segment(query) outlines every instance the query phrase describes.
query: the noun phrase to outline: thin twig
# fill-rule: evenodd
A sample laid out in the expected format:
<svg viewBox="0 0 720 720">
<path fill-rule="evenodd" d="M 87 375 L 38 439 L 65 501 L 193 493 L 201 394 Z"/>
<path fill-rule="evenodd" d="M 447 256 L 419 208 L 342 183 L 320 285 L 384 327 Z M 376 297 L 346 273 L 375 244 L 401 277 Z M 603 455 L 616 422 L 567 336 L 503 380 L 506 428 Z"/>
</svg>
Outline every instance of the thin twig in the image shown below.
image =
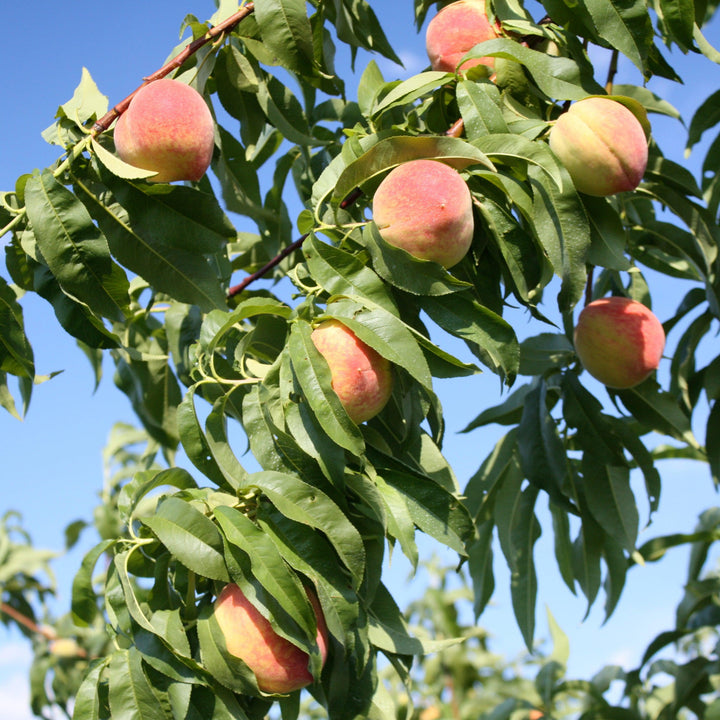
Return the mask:
<svg viewBox="0 0 720 720">
<path fill-rule="evenodd" d="M 56 636 L 53 630 L 49 628 L 45 628 L 39 625 L 5 602 L 0 602 L 0 611 L 13 619 L 19 624 L 27 628 L 34 633 L 42 636 L 49 640 L 55 640 Z"/>
<path fill-rule="evenodd" d="M 285 248 L 276 256 L 256 272 L 248 276 L 242 281 L 228 290 L 228 298 L 231 298 L 240 293 L 249 285 L 256 280 L 264 276 L 270 270 L 280 263 L 284 259 L 302 246 L 303 243 L 310 234 L 305 234 Z"/>
<path fill-rule="evenodd" d="M 585 296 L 585 305 L 587 305 L 592 301 L 594 278 L 594 266 L 590 265 L 587 276 Z"/>
<path fill-rule="evenodd" d="M 605 87 L 606 92 L 612 96 L 613 92 L 614 79 L 618 71 L 618 65 L 619 53 L 617 49 L 613 49 Z"/>
<path fill-rule="evenodd" d="M 463 118 L 459 118 L 444 134 L 449 137 L 460 138 L 464 131 L 465 127 Z"/>
<path fill-rule="evenodd" d="M 218 25 L 213 27 L 203 36 L 197 39 L 185 47 L 180 53 L 158 70 L 145 78 L 142 84 L 134 91 L 111 109 L 99 120 L 93 125 L 91 133 L 95 137 L 109 128 L 114 120 L 126 110 L 135 94 L 143 87 L 149 83 L 167 76 L 170 72 L 182 66 L 187 59 L 203 46 L 212 40 L 233 28 L 254 11 L 254 2 L 248 2 L 245 6 Z"/>
</svg>

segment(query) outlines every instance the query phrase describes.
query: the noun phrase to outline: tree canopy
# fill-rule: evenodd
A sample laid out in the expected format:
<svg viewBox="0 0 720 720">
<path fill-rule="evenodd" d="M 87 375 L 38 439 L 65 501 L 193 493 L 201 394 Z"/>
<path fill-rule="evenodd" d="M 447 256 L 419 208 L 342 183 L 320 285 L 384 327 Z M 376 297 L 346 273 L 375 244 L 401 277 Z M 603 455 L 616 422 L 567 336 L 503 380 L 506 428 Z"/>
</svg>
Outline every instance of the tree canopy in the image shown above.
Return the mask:
<svg viewBox="0 0 720 720">
<path fill-rule="evenodd" d="M 700 0 L 596 0 L 487 3 L 498 36 L 473 46 L 453 71 L 427 69 L 404 80 L 384 77 L 374 59 L 360 69 L 356 93 L 348 93 L 350 69 L 334 65 L 336 45 L 349 46 L 353 67 L 361 49 L 398 62 L 397 39 L 386 35 L 367 0 L 260 0 L 244 3 L 220 1 L 207 22 L 188 15 L 181 26 L 191 34 L 140 87 L 169 76 L 198 90 L 212 113 L 212 159 L 208 173 L 195 182 L 152 182 L 153 172 L 120 160 L 113 133 L 136 94 L 109 102 L 88 71 L 43 136 L 59 153 L 54 166 L 21 175 L 0 198 L 0 234 L 7 239 L 0 289 L 0 405 L 20 417 L 40 389 L 22 299 L 33 293 L 44 299 L 97 373 L 110 357 L 116 385 L 133 407 L 138 426 L 115 427 L 106 454 L 108 477 L 94 521 L 98 539 L 74 576 L 70 612 L 43 627 L 42 605 L 53 586 L 41 579 L 51 560 L 7 515 L 0 533 L 0 618 L 17 623 L 35 643 L 32 709 L 40 717 L 54 706 L 73 718 L 251 718 L 278 711 L 285 720 L 320 713 L 333 718 L 538 717 L 537 713 L 603 718 L 717 717 L 717 578 L 708 564 L 720 517 L 712 507 L 690 528 L 639 544 L 640 526 L 662 510 L 662 461 L 679 457 L 702 467 L 710 484 L 720 479 L 720 357 L 712 345 L 720 316 L 718 136 L 709 144 L 699 177 L 664 153 L 651 129 L 656 116 L 678 120 L 677 141 L 689 150 L 718 130 L 720 91 L 711 94 L 684 126 L 676 108 L 649 88 L 654 77 L 680 83 L 672 54 L 694 54 L 698 68 L 717 66 L 720 55 L 703 33 L 717 6 Z M 513 613 L 529 652 L 535 648 L 538 585 L 534 549 L 541 533 L 551 537 L 561 579 L 588 609 L 602 601 L 608 618 L 620 602 L 628 573 L 679 546 L 691 548 L 677 624 L 652 642 L 639 669 L 608 669 L 588 682 L 565 679 L 566 640 L 552 618 L 554 649 L 539 659 L 535 684 L 519 671 L 507 687 L 476 626 L 495 591 L 495 563 L 508 566 Z M 389 243 L 373 216 L 373 195 L 392 169 L 421 158 L 440 161 L 458 171 L 470 193 L 473 231 L 468 254 L 448 268 Z M 580 309 L 605 296 L 626 296 L 650 308 L 667 281 L 682 288 L 680 304 L 662 323 L 667 342 L 660 369 L 630 388 L 607 388 L 588 376 L 573 333 Z M 547 139 L 561 116 L 590 96 L 610 98 L 640 123 L 648 148 L 647 166 L 638 187 L 601 196 L 584 193 Z M 236 583 L 276 633 L 307 653 L 314 681 L 303 695 L 263 693 L 247 664 L 230 653 L 213 609 L 225 584 Z M 313 330 L 331 319 L 392 366 L 392 392 L 386 405 L 368 421 L 354 421 L 333 386 L 330 364 L 313 342 Z M 458 562 L 438 575 L 458 574 L 474 623 L 457 619 L 452 591 L 445 587 L 405 615 L 386 586 L 382 571 L 388 552 L 402 553 L 414 569 L 427 562 L 418 549 L 419 535 L 453 552 Z M 471 475 L 459 477 L 442 452 L 446 425 L 437 382 L 465 383 L 480 371 L 495 375 L 502 399 L 471 398 L 478 414 L 461 432 L 471 453 L 488 425 L 504 431 Z M 329 632 L 328 660 L 321 658 L 309 588 L 316 594 Z M 414 0 L 416 33 L 447 3 Z M 658 650 L 683 642 L 677 661 L 652 661 Z M 617 76 L 621 57 L 643 84 Z M 625 682 L 622 698 L 610 698 L 613 680 Z M 463 63 L 479 57 L 494 60 L 463 70 Z M 655 677 L 663 673 L 673 681 L 658 691 Z M 450 676 L 454 701 L 442 696 Z M 68 528 L 71 543 L 84 528 Z"/>
</svg>

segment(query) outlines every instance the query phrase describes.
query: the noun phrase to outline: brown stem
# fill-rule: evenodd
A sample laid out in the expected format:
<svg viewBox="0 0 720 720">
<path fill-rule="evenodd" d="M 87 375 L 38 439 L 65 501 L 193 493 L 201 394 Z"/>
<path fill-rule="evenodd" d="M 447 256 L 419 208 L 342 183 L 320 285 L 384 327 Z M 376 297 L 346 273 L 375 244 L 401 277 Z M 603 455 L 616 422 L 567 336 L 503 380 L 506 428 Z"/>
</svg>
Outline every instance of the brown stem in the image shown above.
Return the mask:
<svg viewBox="0 0 720 720">
<path fill-rule="evenodd" d="M 464 119 L 460 118 L 446 131 L 445 136 L 459 138 L 464 131 Z"/>
<path fill-rule="evenodd" d="M 42 636 L 49 640 L 53 640 L 56 639 L 55 633 L 51 629 L 42 627 L 38 625 L 33 621 L 5 602 L 0 602 L 0 611 L 13 619 L 19 624 L 27 628 L 33 632 Z"/>
<path fill-rule="evenodd" d="M 592 297 L 594 280 L 594 267 L 592 264 L 589 268 L 587 278 L 585 294 L 585 305 L 588 305 L 592 301 Z"/>
<path fill-rule="evenodd" d="M 248 2 L 247 4 L 220 24 L 211 28 L 206 34 L 187 45 L 180 53 L 158 70 L 145 78 L 142 84 L 132 93 L 117 104 L 92 126 L 91 135 L 96 136 L 108 129 L 114 120 L 126 110 L 135 94 L 143 87 L 149 83 L 166 76 L 173 70 L 178 68 L 199 49 L 212 40 L 235 27 L 241 21 L 254 11 L 254 2 Z"/>
<path fill-rule="evenodd" d="M 340 206 L 341 209 L 346 209 L 352 205 L 361 197 L 363 193 L 361 189 L 357 187 L 345 198 L 341 201 Z"/>
<path fill-rule="evenodd" d="M 618 71 L 618 65 L 619 53 L 617 49 L 613 49 L 605 87 L 606 92 L 611 95 L 613 90 L 614 79 Z"/>
<path fill-rule="evenodd" d="M 266 273 L 277 265 L 285 258 L 301 247 L 303 243 L 309 234 L 305 234 L 284 249 L 264 266 L 254 273 L 248 276 L 242 281 L 228 290 L 228 298 L 231 298 L 243 291 L 249 285 L 253 282 L 266 274 Z"/>
</svg>

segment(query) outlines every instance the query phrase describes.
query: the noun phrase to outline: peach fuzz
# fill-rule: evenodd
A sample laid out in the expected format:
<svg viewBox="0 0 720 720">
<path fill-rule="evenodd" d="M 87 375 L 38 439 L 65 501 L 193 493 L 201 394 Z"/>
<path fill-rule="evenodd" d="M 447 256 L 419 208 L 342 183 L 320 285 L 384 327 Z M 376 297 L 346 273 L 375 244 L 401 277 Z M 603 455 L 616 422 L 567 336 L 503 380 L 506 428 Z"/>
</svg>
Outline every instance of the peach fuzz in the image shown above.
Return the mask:
<svg viewBox="0 0 720 720">
<path fill-rule="evenodd" d="M 486 13 L 484 0 L 459 0 L 441 9 L 428 24 L 426 32 L 426 49 L 433 71 L 455 72 L 461 58 L 477 44 L 498 37 L 499 25 L 491 25 Z M 465 71 L 472 67 L 483 64 L 489 67 L 494 67 L 494 57 L 485 57 L 466 61 L 460 69 Z"/>
<path fill-rule="evenodd" d="M 406 162 L 393 169 L 381 182 L 374 195 L 372 207 L 374 221 L 385 241 L 408 252 L 417 258 L 434 261 L 448 268 L 456 264 L 465 256 L 472 242 L 474 227 L 472 197 L 466 183 L 455 169 L 437 160 L 419 159 Z"/>
<path fill-rule="evenodd" d="M 228 652 L 243 661 L 255 675 L 259 689 L 268 693 L 288 693 L 307 686 L 314 681 L 308 667 L 309 655 L 291 642 L 276 633 L 271 624 L 249 601 L 240 588 L 234 584 L 229 584 L 224 587 L 215 604 L 214 613 L 224 637 Z M 323 614 L 316 596 L 311 592 L 307 592 L 317 618 L 317 630 L 316 641 L 324 664 L 327 657 L 328 633 Z"/>
<path fill-rule="evenodd" d="M 214 146 L 214 123 L 212 115 L 204 99 L 195 89 L 180 81 L 172 79 L 159 79 L 144 86 L 135 94 L 126 110 L 117 121 L 114 132 L 114 138 L 117 154 L 125 162 L 142 169 L 158 171 L 156 175 L 149 178 L 149 182 L 170 182 L 180 180 L 196 181 L 203 177 L 211 162 Z"/>
<path fill-rule="evenodd" d="M 350 418 L 357 424 L 370 419 L 381 411 L 391 396 L 393 381 L 390 362 L 358 338 L 347 326 L 336 320 L 324 320 L 312 331 L 311 338 L 315 346 L 327 362 L 331 373 L 332 386 L 340 401 Z"/>
<path fill-rule="evenodd" d="M 615 100 L 599 97 L 591 97 L 576 102 L 558 118 L 550 133 L 549 142 L 551 148 L 567 169 L 577 190 L 588 195 L 605 196 L 635 189 L 643 177 L 648 162 L 648 143 L 642 125 L 629 109 Z"/>
<path fill-rule="evenodd" d="M 630 298 L 614 296 L 596 300 L 588 304 L 580 313 L 574 333 L 574 340 L 576 352 L 586 370 L 595 378 L 610 388 L 619 389 L 632 388 L 646 379 L 659 365 L 665 345 L 665 334 L 661 323 L 651 310 L 641 303 Z"/>
</svg>

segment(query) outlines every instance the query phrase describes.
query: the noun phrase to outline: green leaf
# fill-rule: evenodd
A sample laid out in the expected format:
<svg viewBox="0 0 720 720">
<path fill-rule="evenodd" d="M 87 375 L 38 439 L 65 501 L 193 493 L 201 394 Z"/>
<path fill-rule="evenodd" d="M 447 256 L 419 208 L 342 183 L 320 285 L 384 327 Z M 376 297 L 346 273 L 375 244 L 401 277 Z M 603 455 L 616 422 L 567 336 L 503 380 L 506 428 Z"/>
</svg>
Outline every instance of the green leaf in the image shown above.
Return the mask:
<svg viewBox="0 0 720 720">
<path fill-rule="evenodd" d="M 574 595 L 576 593 L 575 578 L 573 568 L 573 547 L 570 532 L 570 525 L 568 513 L 564 510 L 551 502 L 550 509 L 552 517 L 552 522 L 554 541 L 554 552 L 559 571 L 566 585 Z"/>
<path fill-rule="evenodd" d="M 114 356 L 116 366 L 115 383 L 128 397 L 137 415 L 150 435 L 168 448 L 174 448 L 178 445 L 176 418 L 176 409 L 181 400 L 180 388 L 167 359 L 163 358 L 147 360 L 137 359 L 130 355 L 124 356 L 118 352 Z M 150 349 L 157 351 L 160 349 L 153 344 Z"/>
<path fill-rule="evenodd" d="M 223 633 L 220 629 L 211 606 L 205 606 L 201 610 L 197 623 L 197 633 L 202 664 L 216 682 L 236 693 L 258 696 L 259 692 L 254 674 L 243 661 L 228 653 Z M 238 717 L 233 714 L 233 718 Z"/>
<path fill-rule="evenodd" d="M 629 468 L 606 463 L 603 454 L 586 450 L 583 455 L 582 468 L 587 506 L 600 527 L 630 554 L 635 550 L 639 521 L 638 512 L 635 498 L 630 487 Z"/>
<path fill-rule="evenodd" d="M 186 567 L 199 575 L 226 582 L 229 578 L 223 557 L 223 547 L 221 535 L 212 521 L 189 503 L 176 497 L 170 496 L 162 499 L 154 516 L 142 518 L 143 523 L 148 526 L 176 559 Z"/>
<path fill-rule="evenodd" d="M 396 247 L 385 241 L 375 223 L 370 223 L 364 229 L 361 242 L 370 255 L 374 271 L 387 283 L 413 295 L 428 296 L 448 295 L 470 287 L 467 283 L 452 276 L 444 267 L 433 261 L 418 259 L 403 249 Z"/>
<path fill-rule="evenodd" d="M 534 561 L 533 548 L 541 533 L 540 525 L 534 512 L 534 508 L 539 492 L 537 487 L 529 486 L 522 491 L 517 483 L 504 483 L 498 492 L 494 515 L 502 548 L 511 572 L 510 585 L 513 610 L 527 647 L 532 651 L 535 625 L 535 609 L 537 594 L 537 579 Z"/>
<path fill-rule="evenodd" d="M 34 175 L 27 183 L 25 193 L 27 212 L 33 227 L 38 247 L 45 261 L 65 293 L 84 304 L 94 312 L 114 320 L 122 320 L 129 311 L 129 283 L 122 269 L 112 261 L 106 239 L 93 222 L 89 214 L 77 197 L 55 179 L 48 169 L 41 174 Z"/>
<path fill-rule="evenodd" d="M 341 508 L 326 494 L 318 488 L 290 475 L 273 472 L 258 472 L 249 477 L 249 481 L 263 492 L 278 510 L 288 518 L 309 526 L 324 533 L 330 541 L 352 576 L 356 588 L 362 580 L 365 567 L 365 551 L 362 538 Z"/>
<path fill-rule="evenodd" d="M 123 161 L 115 154 L 106 149 L 96 138 L 93 138 L 91 144 L 92 149 L 95 154 L 104 167 L 108 169 L 112 174 L 127 180 L 144 179 L 150 178 L 158 174 L 156 170 L 147 170 L 128 164 Z"/>
<path fill-rule="evenodd" d="M 333 197 L 333 203 L 338 204 L 352 191 L 357 187 L 361 187 L 369 193 L 379 184 L 382 174 L 399 164 L 417 159 L 435 159 L 446 163 L 457 169 L 479 164 L 491 170 L 495 170 L 487 156 L 471 144 L 462 139 L 442 136 L 394 136 L 376 142 L 356 159 L 352 161 L 342 170 L 335 183 Z M 368 143 L 373 138 L 367 138 Z"/>
<path fill-rule="evenodd" d="M 671 394 L 661 391 L 659 385 L 651 378 L 633 388 L 616 392 L 619 398 L 636 419 L 648 427 L 667 434 L 678 439 L 694 448 L 701 447 L 693 434 L 689 418 L 682 411 Z"/>
<path fill-rule="evenodd" d="M 714 400 L 706 425 L 706 449 L 708 461 L 716 487 L 720 482 L 720 401 Z"/>
<path fill-rule="evenodd" d="M 428 390 L 432 391 L 432 380 L 427 362 L 412 329 L 397 317 L 378 306 L 362 305 L 344 298 L 329 304 L 327 315 L 319 316 L 319 320 L 330 318 L 337 319 L 347 326 L 357 337 L 391 362 L 407 371 L 420 385 Z"/>
<path fill-rule="evenodd" d="M 525 304 L 531 304 L 536 294 L 536 289 L 541 282 L 547 261 L 541 254 L 533 239 L 506 208 L 500 206 L 487 197 L 478 205 L 492 243 L 499 253 L 499 259 L 504 266 L 506 284 L 511 288 L 517 299 Z"/>
<path fill-rule="evenodd" d="M 520 350 L 518 341 L 512 326 L 503 318 L 482 305 L 467 293 L 458 293 L 451 296 L 425 297 L 420 300 L 421 307 L 437 325 L 447 332 L 466 341 L 473 352 L 480 360 L 500 376 L 510 386 L 514 381 L 519 368 Z"/>
<path fill-rule="evenodd" d="M 112 178 L 106 172 L 103 178 L 113 194 L 96 195 L 88 186 L 78 184 L 77 190 L 107 239 L 111 252 L 125 267 L 141 276 L 154 288 L 181 302 L 199 305 L 204 310 L 227 306 L 220 280 L 204 253 L 215 253 L 231 231 L 213 197 L 192 188 L 166 185 L 148 186 L 143 190 L 119 178 Z M 228 232 L 224 239 L 222 232 Z"/>
<path fill-rule="evenodd" d="M 130 481 L 124 484 L 117 496 L 117 506 L 119 512 L 125 521 L 132 522 L 132 516 L 140 503 L 152 490 L 164 487 L 169 488 L 186 489 L 197 488 L 197 484 L 187 470 L 179 467 L 173 467 L 162 470 L 155 469 L 137 472 Z"/>
<path fill-rule="evenodd" d="M 74 121 L 80 126 L 85 126 L 89 120 L 99 118 L 105 114 L 108 108 L 108 98 L 100 92 L 89 71 L 83 66 L 80 83 L 76 88 L 72 98 L 59 107 L 56 117 L 64 116 Z"/>
<path fill-rule="evenodd" d="M 33 350 L 26 336 L 24 327 L 23 312 L 15 293 L 2 277 L 0 277 L 0 371 L 35 380 L 35 370 Z"/>
<path fill-rule="evenodd" d="M 205 439 L 209 453 L 208 457 L 212 458 L 208 462 L 214 464 L 224 476 L 225 480 L 224 484 L 236 490 L 242 486 L 247 477 L 247 472 L 240 462 L 232 449 L 228 437 L 228 417 L 229 409 L 234 401 L 231 392 L 218 398 L 214 403 L 211 411 L 206 418 L 205 429 Z"/>
<path fill-rule="evenodd" d="M 470 59 L 491 56 L 514 60 L 525 66 L 540 90 L 549 97 L 558 100 L 578 100 L 590 94 L 603 93 L 602 88 L 591 78 L 587 78 L 574 60 L 566 57 L 556 57 L 525 47 L 510 39 L 498 38 L 480 43 L 460 59 L 460 63 Z"/>
<path fill-rule="evenodd" d="M 580 530 L 573 546 L 573 566 L 575 576 L 588 602 L 588 613 L 596 598 L 601 584 L 601 574 L 600 563 L 602 554 L 603 536 L 599 528 L 591 517 L 584 516 Z"/>
<path fill-rule="evenodd" d="M 127 650 L 117 650 L 112 654 L 108 668 L 109 694 L 110 708 L 113 720 L 173 720 L 168 701 L 164 697 L 165 703 L 161 701 L 163 693 L 155 684 L 151 684 L 144 670 L 140 653 L 137 649 L 131 648 Z"/>
<path fill-rule="evenodd" d="M 325 144 L 324 140 L 311 136 L 307 118 L 299 101 L 286 86 L 270 75 L 265 81 L 260 83 L 256 97 L 260 106 L 270 122 L 282 135 L 287 140 L 298 145 L 311 147 Z"/>
<path fill-rule="evenodd" d="M 357 455 L 362 454 L 364 447 L 362 436 L 356 424 L 349 418 L 331 384 L 331 375 L 327 363 L 317 350 L 311 338 L 311 329 L 308 323 L 298 321 L 292 325 L 288 347 L 293 369 L 305 396 L 316 417 L 329 436 L 335 443 Z"/>
<path fill-rule="evenodd" d="M 523 477 L 517 450 L 517 431 L 514 427 L 500 439 L 475 473 L 468 482 L 464 492 L 465 496 L 465 504 L 478 525 L 487 521 L 491 516 L 498 489 L 505 483 L 521 484 Z"/>
<path fill-rule="evenodd" d="M 360 611 L 357 597 L 353 589 L 347 581 L 347 575 L 341 564 L 337 562 L 332 546 L 325 536 L 308 525 L 289 519 L 271 505 L 264 504 L 259 507 L 257 522 L 270 537 L 288 564 L 311 579 L 317 588 L 330 634 L 344 645 L 346 641 L 346 636 L 354 632 L 358 624 Z"/>
<path fill-rule="evenodd" d="M 314 56 L 311 38 L 312 34 L 305 3 L 301 0 L 264 0 L 255 6 L 254 13 L 263 43 L 284 67 L 292 71 L 307 75 L 314 64 Z"/>
<path fill-rule="evenodd" d="M 703 101 L 695 112 L 689 126 L 686 146 L 686 150 L 690 150 L 694 145 L 698 143 L 706 130 L 720 123 L 720 89 L 711 94 Z"/>
<path fill-rule="evenodd" d="M 408 79 L 395 84 L 392 88 L 372 110 L 372 118 L 377 119 L 385 112 L 393 108 L 411 103 L 420 98 L 426 97 L 431 91 L 446 83 L 453 76 L 441 71 L 426 71 L 413 76 Z"/>
<path fill-rule="evenodd" d="M 74 720 L 100 720 L 101 705 L 100 692 L 101 679 L 111 661 L 112 656 L 108 656 L 100 660 L 96 660 L 89 669 L 75 695 L 74 701 L 73 714 L 72 716 Z"/>
<path fill-rule="evenodd" d="M 378 468 L 379 473 L 386 482 L 401 494 L 407 505 L 414 523 L 424 532 L 455 551 L 463 557 L 467 556 L 467 544 L 471 538 L 473 530 L 472 521 L 466 508 L 455 496 L 430 479 L 390 469 Z"/>
<path fill-rule="evenodd" d="M 533 390 L 534 384 L 527 384 L 521 386 L 512 392 L 502 403 L 485 409 L 472 421 L 467 426 L 460 431 L 466 433 L 488 424 L 497 423 L 504 425 L 513 425 L 518 424 L 521 418 L 527 394 Z"/>
<path fill-rule="evenodd" d="M 583 196 L 582 200 L 590 224 L 591 242 L 587 258 L 589 263 L 614 270 L 625 271 L 631 267 L 631 262 L 624 256 L 627 240 L 627 234 L 620 217 L 615 209 L 611 206 L 606 198 L 596 198 L 589 196 Z"/>
<path fill-rule="evenodd" d="M 341 249 L 320 240 L 315 234 L 311 233 L 309 237 L 304 241 L 302 249 L 311 275 L 332 296 L 345 296 L 367 300 L 394 314 L 399 313 L 392 297 L 383 281 L 357 257 Z"/>
<path fill-rule="evenodd" d="M 495 588 L 495 581 L 493 571 L 493 551 L 492 547 L 494 523 L 490 521 L 486 521 L 478 527 L 478 537 L 470 546 L 468 550 L 468 563 L 470 575 L 473 583 L 474 597 L 473 611 L 476 618 L 480 617 L 491 598 Z"/>
<path fill-rule="evenodd" d="M 554 184 L 547 183 L 537 167 L 529 167 L 529 174 L 533 188 L 533 222 L 537 236 L 545 250 L 553 266 L 555 272 L 562 280 L 561 290 L 558 296 L 558 307 L 561 312 L 565 312 L 573 308 L 583 295 L 587 278 L 586 264 L 591 246 L 591 239 L 589 223 L 583 206 L 566 173 L 562 172 L 562 191 Z"/>
<path fill-rule="evenodd" d="M 194 401 L 197 387 L 190 387 L 178 406 L 176 419 L 179 439 L 190 461 L 208 478 L 221 487 L 226 485 L 225 476 L 211 452 L 210 447 L 200 424 L 197 414 Z"/>
<path fill-rule="evenodd" d="M 558 433 L 556 422 L 547 408 L 547 384 L 542 380 L 526 397 L 521 421 L 518 430 L 518 448 L 524 474 L 533 485 L 547 492 L 551 500 L 567 510 L 575 512 L 574 507 L 564 492 L 568 473 L 568 461 L 565 447 Z"/>
<path fill-rule="evenodd" d="M 575 352 L 572 344 L 565 335 L 557 333 L 542 333 L 528 338 L 520 344 L 520 362 L 518 372 L 523 375 L 534 376 L 544 374 L 562 369 L 575 360 Z"/>
<path fill-rule="evenodd" d="M 391 595 L 385 586 L 380 584 L 373 599 L 371 611 L 370 641 L 377 647 L 391 653 L 403 655 L 424 655 L 435 652 L 462 642 L 462 638 L 444 638 L 440 640 L 427 640 L 411 635 L 404 618 Z"/>
<path fill-rule="evenodd" d="M 647 78 L 648 72 L 646 64 L 652 43 L 652 23 L 645 3 L 641 0 L 633 0 L 624 3 L 620 0 L 585 0 L 585 4 L 592 18 L 598 33 L 602 38 L 629 58 L 642 74 Z"/>
<path fill-rule="evenodd" d="M 336 12 L 335 24 L 339 39 L 347 43 L 352 48 L 361 47 L 371 51 L 378 52 L 398 65 L 402 65 L 402 62 L 387 39 L 374 11 L 366 0 L 333 0 Z"/>
<path fill-rule="evenodd" d="M 269 536 L 258 526 L 237 509 L 221 506 L 215 509 L 215 516 L 228 542 L 243 551 L 249 560 L 252 574 L 269 594 L 292 619 L 299 624 L 304 634 L 304 645 L 308 651 L 313 646 L 308 644 L 308 639 L 314 639 L 316 631 L 316 622 L 314 613 L 308 601 L 306 593 L 298 577 L 285 562 Z M 302 638 L 294 637 L 295 641 Z"/>
<path fill-rule="evenodd" d="M 507 125 L 502 113 L 500 93 L 495 85 L 491 83 L 478 83 L 462 79 L 457 86 L 456 96 L 461 115 L 463 119 L 466 137 L 471 142 L 482 136 L 509 132 Z"/>
<path fill-rule="evenodd" d="M 565 187 L 569 187 L 569 179 L 557 158 L 546 143 L 533 141 L 520 135 L 506 133 L 483 135 L 473 141 L 473 145 L 499 164 L 503 162 L 510 163 L 518 160 L 528 164 L 528 173 L 533 166 L 543 171 L 540 182 L 541 186 L 546 185 L 549 178 L 557 186 L 556 192 Z"/>
<path fill-rule="evenodd" d="M 93 586 L 93 577 L 94 569 L 100 557 L 115 545 L 116 539 L 102 540 L 84 556 L 80 568 L 73 579 L 72 588 L 72 616 L 75 623 L 82 627 L 88 627 L 99 614 L 98 599 Z"/>
<path fill-rule="evenodd" d="M 387 510 L 387 516 L 388 532 L 391 537 L 398 540 L 404 554 L 414 569 L 416 569 L 419 561 L 419 554 L 415 538 L 415 525 L 409 508 L 401 493 L 378 475 L 373 479 L 378 491 Z"/>
<path fill-rule="evenodd" d="M 284 353 L 281 360 L 279 388 L 281 405 L 286 427 L 297 446 L 317 463 L 325 477 L 340 488 L 344 482 L 346 459 L 344 450 L 329 438 L 316 418 L 305 403 L 299 400 L 303 394 L 296 375 L 292 371 L 291 362 L 288 354 Z M 258 401 L 263 402 L 258 388 Z"/>
<path fill-rule="evenodd" d="M 102 320 L 92 313 L 86 305 L 77 302 L 63 292 L 56 278 L 47 267 L 40 265 L 35 267 L 33 281 L 35 291 L 52 305 L 54 312 L 59 323 L 69 334 L 89 347 L 96 349 L 104 349 L 115 348 L 120 344 L 119 339 L 116 335 L 105 327 Z"/>
</svg>

